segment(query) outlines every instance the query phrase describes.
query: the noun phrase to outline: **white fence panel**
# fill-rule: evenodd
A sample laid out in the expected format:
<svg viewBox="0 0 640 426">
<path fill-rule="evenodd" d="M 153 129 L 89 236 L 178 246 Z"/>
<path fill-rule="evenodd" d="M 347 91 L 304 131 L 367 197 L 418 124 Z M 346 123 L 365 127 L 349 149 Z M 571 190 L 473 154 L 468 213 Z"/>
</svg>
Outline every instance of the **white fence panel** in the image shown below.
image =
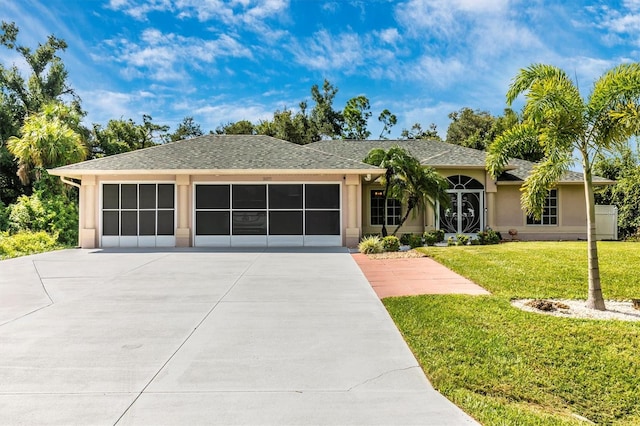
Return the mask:
<svg viewBox="0 0 640 426">
<path fill-rule="evenodd" d="M 617 226 L 618 220 L 618 211 L 616 206 L 612 205 L 596 205 L 596 240 L 618 240 L 618 230 Z"/>
</svg>

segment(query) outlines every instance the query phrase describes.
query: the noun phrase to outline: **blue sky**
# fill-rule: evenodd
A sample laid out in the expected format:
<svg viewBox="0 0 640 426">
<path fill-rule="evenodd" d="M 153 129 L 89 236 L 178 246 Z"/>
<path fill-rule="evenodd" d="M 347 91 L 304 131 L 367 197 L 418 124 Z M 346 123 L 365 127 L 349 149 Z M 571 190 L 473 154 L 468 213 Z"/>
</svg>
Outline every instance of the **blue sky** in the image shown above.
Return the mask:
<svg viewBox="0 0 640 426">
<path fill-rule="evenodd" d="M 157 123 L 175 126 L 186 116 L 193 116 L 206 132 L 230 121 L 270 119 L 275 109 L 296 108 L 301 100 L 310 100 L 310 87 L 327 79 L 339 88 L 334 107 L 341 110 L 348 99 L 362 94 L 369 98 L 373 115 L 369 125 L 374 137 L 381 131 L 377 116 L 386 107 L 399 118 L 390 136 L 394 137 L 417 121 L 425 128 L 433 121 L 444 138 L 449 121 L 447 114 L 466 106 L 500 115 L 505 105 L 504 97 L 510 81 L 519 69 L 536 62 L 555 64 L 577 78 L 582 90 L 587 94 L 594 80 L 607 69 L 622 62 L 640 60 L 640 0 L 607 1 L 485 0 L 328 1 L 314 0 L 2 0 L 0 19 L 16 22 L 21 31 L 18 42 L 34 47 L 51 33 L 67 41 L 69 48 L 61 56 L 69 71 L 69 81 L 80 96 L 88 115 L 85 122 L 106 124 L 110 118 L 131 118 L 141 123 L 143 114 L 150 114 Z M 15 53 L 0 47 L 0 61 L 25 68 Z"/>
</svg>

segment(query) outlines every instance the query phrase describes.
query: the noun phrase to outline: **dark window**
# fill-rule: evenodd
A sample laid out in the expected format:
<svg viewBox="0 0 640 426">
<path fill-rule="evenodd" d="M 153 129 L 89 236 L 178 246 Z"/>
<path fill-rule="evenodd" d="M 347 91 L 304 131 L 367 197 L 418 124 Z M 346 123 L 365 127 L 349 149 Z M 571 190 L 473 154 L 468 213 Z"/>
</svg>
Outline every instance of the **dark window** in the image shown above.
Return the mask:
<svg viewBox="0 0 640 426">
<path fill-rule="evenodd" d="M 382 225 L 384 221 L 384 199 L 382 190 L 372 190 L 371 193 L 370 203 L 371 213 L 371 225 Z M 399 225 L 401 218 L 401 203 L 398 199 L 387 199 L 387 225 Z"/>
<path fill-rule="evenodd" d="M 306 235 L 340 235 L 340 215 L 339 211 L 306 211 L 305 232 Z"/>
<path fill-rule="evenodd" d="M 156 211 L 139 211 L 139 235 L 144 236 L 152 236 L 156 235 Z"/>
<path fill-rule="evenodd" d="M 557 189 L 552 189 L 546 197 L 541 218 L 537 221 L 532 215 L 528 215 L 526 221 L 527 225 L 558 225 Z"/>
<path fill-rule="evenodd" d="M 174 194 L 175 188 L 174 184 L 158 184 L 158 208 L 163 208 L 174 209 Z"/>
<path fill-rule="evenodd" d="M 105 184 L 103 187 L 103 209 L 119 209 L 119 201 L 120 197 L 119 192 L 119 184 Z"/>
<path fill-rule="evenodd" d="M 266 209 L 266 185 L 234 185 L 233 190 L 232 203 L 233 209 Z"/>
<path fill-rule="evenodd" d="M 174 210 L 159 210 L 157 213 L 157 223 L 158 221 L 157 230 L 157 235 L 168 235 L 170 236 L 174 235 Z"/>
<path fill-rule="evenodd" d="M 156 184 L 140 184 L 139 187 L 139 199 L 140 209 L 156 209 Z"/>
<path fill-rule="evenodd" d="M 121 209 L 138 209 L 138 196 L 137 191 L 138 185 L 134 184 L 122 184 L 121 187 Z"/>
<path fill-rule="evenodd" d="M 138 235 L 138 211 L 121 211 L 121 236 L 134 236 Z"/>
<path fill-rule="evenodd" d="M 119 211 L 103 211 L 103 235 L 108 236 L 119 236 Z"/>
<path fill-rule="evenodd" d="M 302 211 L 269 211 L 269 235 L 303 235 L 303 215 Z"/>
<path fill-rule="evenodd" d="M 227 211 L 196 211 L 196 235 L 230 235 L 230 213 Z"/>
<path fill-rule="evenodd" d="M 196 209 L 229 209 L 230 205 L 230 185 L 196 185 Z"/>
<path fill-rule="evenodd" d="M 234 235 L 267 235 L 266 211 L 234 211 L 232 214 L 232 230 Z"/>
<path fill-rule="evenodd" d="M 340 192 L 339 185 L 333 184 L 306 184 L 305 205 L 306 209 L 340 209 Z"/>
<path fill-rule="evenodd" d="M 302 185 L 269 185 L 269 209 L 302 209 L 303 205 L 302 194 Z"/>
</svg>

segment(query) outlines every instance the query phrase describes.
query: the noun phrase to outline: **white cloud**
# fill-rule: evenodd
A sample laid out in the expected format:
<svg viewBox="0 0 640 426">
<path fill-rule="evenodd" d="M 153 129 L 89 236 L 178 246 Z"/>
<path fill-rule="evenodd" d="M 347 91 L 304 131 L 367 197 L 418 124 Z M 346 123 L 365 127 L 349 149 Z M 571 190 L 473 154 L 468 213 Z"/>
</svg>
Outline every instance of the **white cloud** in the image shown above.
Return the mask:
<svg viewBox="0 0 640 426">
<path fill-rule="evenodd" d="M 158 30 L 153 28 L 144 30 L 138 43 L 121 39 L 114 39 L 104 43 L 116 52 L 109 60 L 122 63 L 126 66 L 122 71 L 122 75 L 129 79 L 136 78 L 142 75 L 147 75 L 156 80 L 163 81 L 178 80 L 187 77 L 186 69 L 190 67 L 197 69 L 203 68 L 205 64 L 210 64 L 221 58 L 229 57 L 238 58 L 252 58 L 251 51 L 229 35 L 223 34 L 216 39 L 208 40 L 182 36 L 171 33 L 165 34 Z M 212 67 L 206 67 L 211 72 Z"/>
<path fill-rule="evenodd" d="M 352 72 L 358 67 L 362 65 L 365 59 L 363 45 L 363 41 L 359 35 L 353 32 L 334 35 L 325 30 L 320 30 L 313 35 L 313 38 L 305 40 L 300 44 L 296 44 L 290 48 L 294 56 L 295 61 L 308 68 L 325 71 L 334 70 L 343 70 L 347 72 Z"/>
<path fill-rule="evenodd" d="M 182 19 L 194 18 L 202 22 L 218 21 L 233 27 L 240 27 L 258 32 L 269 29 L 265 22 L 275 18 L 283 18 L 289 7 L 289 0 L 235 0 L 231 1 L 215 0 L 111 0 L 108 7 L 114 10 L 119 10 L 132 17 L 139 20 L 147 20 L 150 12 L 169 12 Z"/>
</svg>

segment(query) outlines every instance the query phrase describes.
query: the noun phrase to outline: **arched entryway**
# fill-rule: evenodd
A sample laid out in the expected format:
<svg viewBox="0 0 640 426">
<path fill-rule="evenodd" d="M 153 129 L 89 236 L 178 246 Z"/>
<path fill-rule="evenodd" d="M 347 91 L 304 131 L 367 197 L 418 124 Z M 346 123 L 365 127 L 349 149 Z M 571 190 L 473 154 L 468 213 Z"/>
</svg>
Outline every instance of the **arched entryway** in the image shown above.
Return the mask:
<svg viewBox="0 0 640 426">
<path fill-rule="evenodd" d="M 446 208 L 439 206 L 439 212 L 438 227 L 448 235 L 461 234 L 474 234 L 480 232 L 484 227 L 484 187 L 482 183 L 475 179 L 464 175 L 454 175 L 447 178 L 450 188 L 447 192 L 451 195 L 451 205 Z"/>
</svg>

